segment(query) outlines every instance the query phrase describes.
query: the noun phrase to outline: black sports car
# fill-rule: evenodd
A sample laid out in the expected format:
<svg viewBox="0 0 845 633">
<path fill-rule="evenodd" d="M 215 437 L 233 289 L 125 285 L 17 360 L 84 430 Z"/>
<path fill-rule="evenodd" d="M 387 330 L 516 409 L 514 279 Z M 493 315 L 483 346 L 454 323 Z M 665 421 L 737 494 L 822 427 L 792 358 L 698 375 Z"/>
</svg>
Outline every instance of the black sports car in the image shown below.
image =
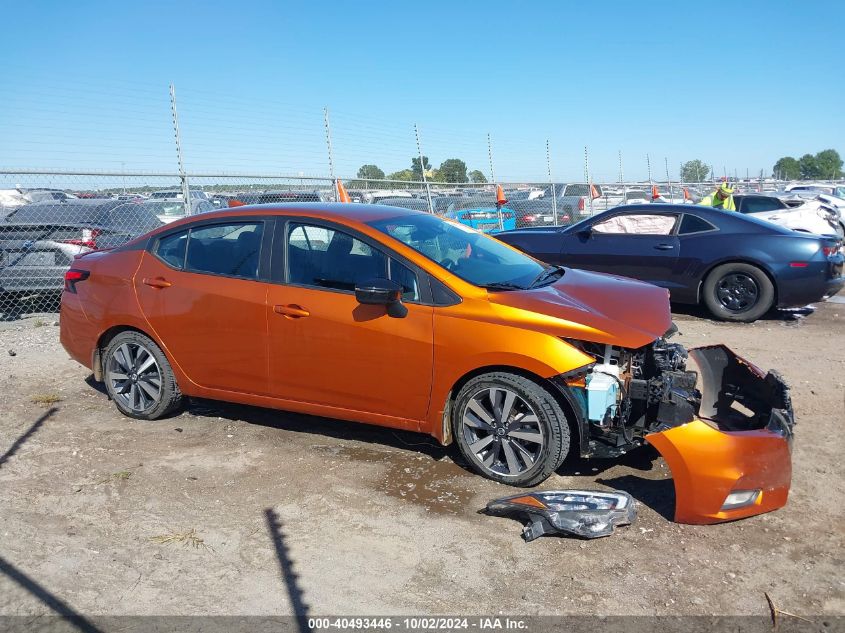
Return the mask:
<svg viewBox="0 0 845 633">
<path fill-rule="evenodd" d="M 754 321 L 771 309 L 803 306 L 838 292 L 845 284 L 841 243 L 836 238 L 800 233 L 745 215 L 700 206 L 647 204 L 616 207 L 568 227 L 532 228 L 498 233 L 496 237 L 545 262 L 640 279 L 669 289 L 674 303 L 703 303 L 716 318 L 735 321 Z"/>
</svg>

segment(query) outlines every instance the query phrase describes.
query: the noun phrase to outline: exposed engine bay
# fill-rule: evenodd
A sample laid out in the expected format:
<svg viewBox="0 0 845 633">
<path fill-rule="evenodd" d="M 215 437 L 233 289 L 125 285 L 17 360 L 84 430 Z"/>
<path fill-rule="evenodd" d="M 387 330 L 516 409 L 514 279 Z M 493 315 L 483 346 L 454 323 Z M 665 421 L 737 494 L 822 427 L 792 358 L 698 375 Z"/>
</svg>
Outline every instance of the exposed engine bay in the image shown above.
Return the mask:
<svg viewBox="0 0 845 633">
<path fill-rule="evenodd" d="M 565 376 L 564 381 L 580 408 L 582 417 L 581 457 L 616 457 L 643 443 L 645 435 L 663 431 L 686 424 L 697 418 L 721 430 L 736 431 L 768 428 L 791 439 L 794 422 L 788 388 L 776 372 L 765 373 L 720 345 L 687 351 L 682 345 L 667 341 L 677 331 L 674 327 L 651 344 L 634 350 L 604 344 L 569 340 L 577 348 L 595 358 L 596 362 L 583 372 Z M 699 371 L 686 368 L 690 358 Z"/>
</svg>

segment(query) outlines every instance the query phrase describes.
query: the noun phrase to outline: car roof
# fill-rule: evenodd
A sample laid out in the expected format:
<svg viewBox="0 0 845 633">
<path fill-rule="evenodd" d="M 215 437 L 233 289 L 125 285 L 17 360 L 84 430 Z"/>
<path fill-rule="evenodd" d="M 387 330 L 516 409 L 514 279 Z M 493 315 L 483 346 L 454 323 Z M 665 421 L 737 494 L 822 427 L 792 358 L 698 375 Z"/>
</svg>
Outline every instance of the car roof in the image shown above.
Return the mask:
<svg viewBox="0 0 845 633">
<path fill-rule="evenodd" d="M 308 202 L 274 203 L 233 207 L 204 213 L 179 220 L 178 224 L 188 223 L 192 219 L 206 219 L 245 216 L 252 216 L 265 214 L 274 215 L 303 215 L 342 222 L 347 221 L 362 223 L 408 215 L 418 215 L 427 213 L 410 209 L 378 204 Z"/>
</svg>

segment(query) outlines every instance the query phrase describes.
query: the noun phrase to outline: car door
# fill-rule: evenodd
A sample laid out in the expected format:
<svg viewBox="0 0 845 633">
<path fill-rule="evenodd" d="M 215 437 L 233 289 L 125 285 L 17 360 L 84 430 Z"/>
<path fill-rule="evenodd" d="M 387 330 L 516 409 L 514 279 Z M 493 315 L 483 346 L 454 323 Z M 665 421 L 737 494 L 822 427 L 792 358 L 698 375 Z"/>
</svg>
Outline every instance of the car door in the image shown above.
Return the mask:
<svg viewBox="0 0 845 633">
<path fill-rule="evenodd" d="M 272 222 L 259 218 L 234 220 L 229 218 L 218 222 L 198 223 L 189 228 L 165 234 L 156 240 L 144 255 L 134 278 L 134 284 L 141 309 L 155 335 L 164 346 L 171 360 L 177 364 L 192 382 L 203 387 L 246 393 L 268 394 L 268 344 L 266 314 L 269 268 L 269 256 L 262 260 L 262 252 L 269 252 Z"/>
<path fill-rule="evenodd" d="M 412 420 L 421 420 L 426 416 L 432 377 L 433 341 L 433 308 L 425 303 L 424 273 L 384 252 L 378 243 L 339 226 L 311 220 L 291 220 L 277 229 L 273 276 L 280 281 L 271 287 L 268 296 L 271 389 L 277 397 L 297 401 Z M 385 277 L 398 281 L 406 288 L 402 299 L 408 310 L 403 318 L 388 317 L 384 305 L 363 305 L 356 302 L 354 286 L 368 279 Z"/>
<path fill-rule="evenodd" d="M 673 234 L 679 213 L 670 212 L 658 213 L 641 211 L 627 213 L 623 212 L 599 218 L 580 232 L 567 234 L 563 240 L 560 257 L 562 263 L 568 266 L 640 279 L 665 287 L 670 287 L 671 279 L 675 272 L 678 254 L 678 238 Z"/>
</svg>

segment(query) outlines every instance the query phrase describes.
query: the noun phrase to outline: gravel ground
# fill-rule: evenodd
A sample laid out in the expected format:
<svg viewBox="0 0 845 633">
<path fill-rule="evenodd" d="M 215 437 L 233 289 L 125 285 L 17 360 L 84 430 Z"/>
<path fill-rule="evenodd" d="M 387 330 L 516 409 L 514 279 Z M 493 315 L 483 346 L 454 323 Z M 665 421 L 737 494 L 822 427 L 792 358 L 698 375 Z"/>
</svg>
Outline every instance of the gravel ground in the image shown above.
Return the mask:
<svg viewBox="0 0 845 633">
<path fill-rule="evenodd" d="M 66 357 L 52 316 L 0 323 L 0 616 L 50 613 L 50 597 L 84 615 L 288 614 L 296 608 L 309 614 L 734 614 L 767 615 L 766 591 L 780 608 L 798 615 L 845 614 L 842 448 L 845 306 L 829 303 L 802 319 L 783 314 L 750 325 L 713 323 L 694 311 L 675 314 L 685 346 L 723 342 L 764 368 L 779 368 L 792 387 L 797 420 L 793 486 L 789 504 L 778 512 L 718 526 L 689 526 L 672 523 L 673 487 L 665 463 L 647 446 L 619 461 L 567 464 L 542 487 L 618 488 L 630 491 L 639 501 L 638 521 L 607 538 L 591 541 L 545 537 L 526 545 L 517 521 L 478 514 L 488 500 L 513 490 L 468 473 L 458 462 L 454 449 L 444 449 L 424 436 L 268 410 L 196 401 L 181 415 L 157 422 L 136 422 L 120 415 L 86 370 Z"/>
</svg>

